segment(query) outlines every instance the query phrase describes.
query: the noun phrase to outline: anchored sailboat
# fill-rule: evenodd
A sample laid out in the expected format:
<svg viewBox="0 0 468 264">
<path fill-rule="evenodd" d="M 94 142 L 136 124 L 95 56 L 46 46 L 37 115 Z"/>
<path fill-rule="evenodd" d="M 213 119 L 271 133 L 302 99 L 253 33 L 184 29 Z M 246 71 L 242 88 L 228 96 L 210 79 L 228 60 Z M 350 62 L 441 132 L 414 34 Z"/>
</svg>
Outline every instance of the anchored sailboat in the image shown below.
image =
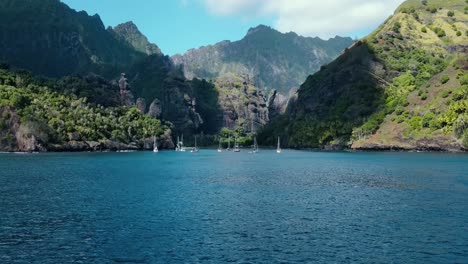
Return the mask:
<svg viewBox="0 0 468 264">
<path fill-rule="evenodd" d="M 278 137 L 277 149 L 276 153 L 277 152 L 279 155 L 282 151 L 280 144 L 280 137 Z"/>
<path fill-rule="evenodd" d="M 197 138 L 195 135 L 195 143 L 194 147 L 191 151 L 191 153 L 195 153 L 200 151 L 199 150 L 197 146 Z"/>
<path fill-rule="evenodd" d="M 239 143 L 238 145 L 237 136 L 235 139 L 234 152 L 240 152 Z"/>
<path fill-rule="evenodd" d="M 186 149 L 183 144 L 183 134 L 181 138 L 180 141 L 178 136 L 177 141 L 176 151 L 181 152 L 186 152 Z"/>
<path fill-rule="evenodd" d="M 154 153 L 158 153 L 159 151 L 157 142 L 157 138 L 156 137 L 152 138 L 154 139 L 153 146 L 153 151 Z"/>
<path fill-rule="evenodd" d="M 253 146 L 252 153 L 254 153 L 254 154 L 259 152 L 258 146 L 257 139 L 258 138 L 254 137 L 254 144 Z"/>
<path fill-rule="evenodd" d="M 228 146 L 226 150 L 226 151 L 230 151 L 230 144 L 231 138 L 229 135 L 228 142 Z"/>
<path fill-rule="evenodd" d="M 219 138 L 219 145 L 217 150 L 220 154 L 222 151 L 221 138 L 220 140 Z"/>
</svg>

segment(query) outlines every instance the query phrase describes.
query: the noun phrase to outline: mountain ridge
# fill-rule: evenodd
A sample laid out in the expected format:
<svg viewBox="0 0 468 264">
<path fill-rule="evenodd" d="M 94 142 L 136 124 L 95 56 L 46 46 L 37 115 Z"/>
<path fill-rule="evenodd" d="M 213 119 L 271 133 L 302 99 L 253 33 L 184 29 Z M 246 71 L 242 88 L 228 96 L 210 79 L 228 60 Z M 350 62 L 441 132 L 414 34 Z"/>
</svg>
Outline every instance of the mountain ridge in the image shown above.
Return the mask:
<svg viewBox="0 0 468 264">
<path fill-rule="evenodd" d="M 189 79 L 195 78 L 214 79 L 232 74 L 240 76 L 247 75 L 253 80 L 255 85 L 261 89 L 272 91 L 277 90 L 284 94 L 288 94 L 290 89 L 297 88 L 307 75 L 316 71 L 324 64 L 328 62 L 353 42 L 351 38 L 345 38 L 337 37 L 330 40 L 322 40 L 318 38 L 302 37 L 294 33 L 282 33 L 270 27 L 262 25 L 250 29 L 242 39 L 237 41 L 222 41 L 215 44 L 189 50 L 184 54 L 177 54 L 171 57 L 175 65 L 181 65 L 184 71 L 185 76 Z"/>
</svg>

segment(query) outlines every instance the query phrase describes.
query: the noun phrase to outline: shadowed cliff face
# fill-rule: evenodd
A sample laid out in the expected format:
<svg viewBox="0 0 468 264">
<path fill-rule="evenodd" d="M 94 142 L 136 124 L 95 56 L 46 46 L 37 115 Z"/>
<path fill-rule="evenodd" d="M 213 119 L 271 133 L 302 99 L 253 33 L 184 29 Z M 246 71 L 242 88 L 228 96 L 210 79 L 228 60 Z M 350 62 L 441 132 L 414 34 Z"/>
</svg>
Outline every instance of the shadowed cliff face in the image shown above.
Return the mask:
<svg viewBox="0 0 468 264">
<path fill-rule="evenodd" d="M 320 67 L 338 56 L 343 49 L 352 44 L 352 39 L 338 37 L 325 41 L 318 38 L 305 38 L 293 33 L 284 34 L 265 26 L 259 26 L 249 30 L 248 34 L 240 41 L 233 42 L 225 41 L 214 45 L 191 50 L 185 54 L 173 56 L 172 59 L 176 65 L 183 65 L 185 76 L 190 79 L 195 77 L 209 79 L 214 79 L 232 74 L 239 76 L 247 75 L 255 86 L 268 91 L 277 90 L 283 94 L 288 94 L 291 88 L 298 88 L 305 78 L 310 74 L 318 71 Z"/>
<path fill-rule="evenodd" d="M 261 132 L 260 138 L 269 144 L 274 144 L 278 135 L 284 136 L 283 142 L 291 147 L 316 147 L 336 141 L 336 143 L 346 143 L 352 131 L 353 127 L 361 125 L 367 117 L 376 112 L 384 92 L 384 83 L 382 66 L 371 53 L 367 45 L 361 42 L 348 50 L 338 59 L 314 75 L 309 77 L 301 87 L 291 101 L 285 115 L 277 117 L 271 125 Z"/>
<path fill-rule="evenodd" d="M 20 68 L 27 69 L 39 74 L 56 77 L 78 73 L 96 72 L 111 77 L 131 63 L 143 57 L 145 55 L 137 51 L 122 41 L 118 40 L 112 30 L 106 30 L 99 16 L 88 16 L 86 12 L 77 12 L 57 0 L 34 1 L 30 0 L 2 0 L 0 4 L 0 60 Z"/>
</svg>

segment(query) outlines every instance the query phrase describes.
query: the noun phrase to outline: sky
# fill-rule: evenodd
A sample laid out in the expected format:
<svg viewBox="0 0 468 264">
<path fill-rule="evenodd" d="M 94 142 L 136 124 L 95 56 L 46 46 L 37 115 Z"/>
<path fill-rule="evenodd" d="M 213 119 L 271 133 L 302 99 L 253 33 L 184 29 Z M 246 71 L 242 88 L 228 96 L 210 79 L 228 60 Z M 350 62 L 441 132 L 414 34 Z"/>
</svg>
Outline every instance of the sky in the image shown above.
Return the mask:
<svg viewBox="0 0 468 264">
<path fill-rule="evenodd" d="M 131 0 L 61 0 L 77 11 L 85 10 L 91 15 L 98 13 L 106 26 L 115 26 L 123 22 L 132 21 L 137 25 L 141 32 L 147 36 L 150 41 L 157 44 L 166 55 L 173 55 L 179 53 L 184 53 L 189 49 L 212 44 L 225 40 L 235 41 L 243 38 L 247 32 L 249 28 L 262 24 L 270 26 L 282 32 L 288 32 L 293 31 L 302 36 L 328 38 L 337 36 L 363 37 L 371 32 L 395 11 L 404 0 Z"/>
</svg>

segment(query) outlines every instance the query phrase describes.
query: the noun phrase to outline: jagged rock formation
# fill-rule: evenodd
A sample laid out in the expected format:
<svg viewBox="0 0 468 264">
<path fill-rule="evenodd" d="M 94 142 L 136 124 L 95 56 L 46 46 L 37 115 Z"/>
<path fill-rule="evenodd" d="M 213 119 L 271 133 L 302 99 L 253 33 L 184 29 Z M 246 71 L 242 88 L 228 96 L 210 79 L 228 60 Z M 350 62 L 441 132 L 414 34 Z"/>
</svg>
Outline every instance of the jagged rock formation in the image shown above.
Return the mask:
<svg viewBox="0 0 468 264">
<path fill-rule="evenodd" d="M 171 58 L 175 64 L 183 66 L 185 76 L 190 79 L 195 78 L 214 79 L 232 74 L 239 76 L 246 75 L 256 87 L 269 91 L 276 90 L 283 94 L 287 95 L 292 88 L 297 88 L 308 75 L 319 70 L 322 65 L 326 64 L 335 58 L 347 47 L 353 43 L 352 39 L 338 37 L 325 41 L 318 38 L 308 38 L 299 36 L 294 33 L 283 34 L 269 27 L 263 25 L 250 29 L 246 36 L 241 40 L 236 42 L 224 41 L 214 45 L 191 50 L 183 55 L 176 55 Z"/>
</svg>

